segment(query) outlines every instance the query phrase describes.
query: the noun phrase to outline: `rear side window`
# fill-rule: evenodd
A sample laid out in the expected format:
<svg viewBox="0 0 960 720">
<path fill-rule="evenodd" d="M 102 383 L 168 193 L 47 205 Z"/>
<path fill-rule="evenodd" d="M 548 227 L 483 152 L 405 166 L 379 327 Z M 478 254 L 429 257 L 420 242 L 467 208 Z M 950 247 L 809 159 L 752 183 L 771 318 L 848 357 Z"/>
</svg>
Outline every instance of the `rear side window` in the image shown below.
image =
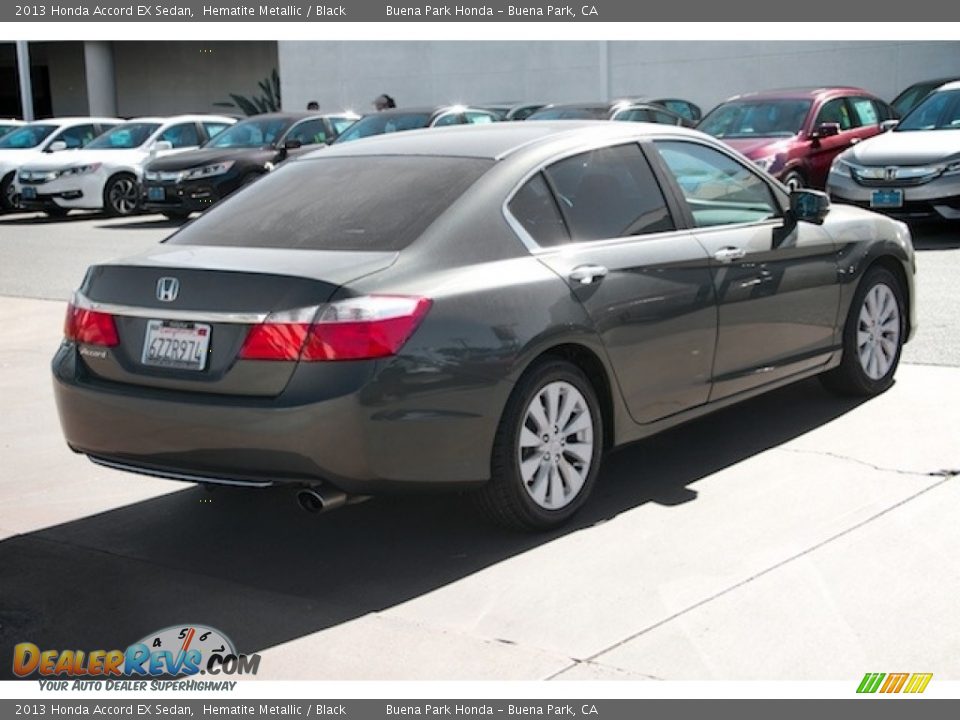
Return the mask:
<svg viewBox="0 0 960 720">
<path fill-rule="evenodd" d="M 816 125 L 827 123 L 834 123 L 839 125 L 841 131 L 845 131 L 853 128 L 853 123 L 845 98 L 836 98 L 823 105 L 818 115 Z"/>
<path fill-rule="evenodd" d="M 613 147 L 605 147 L 562 160 L 550 166 L 545 172 L 557 195 L 558 203 L 574 241 L 583 241 L 622 237 L 673 230 L 674 226 L 659 186 L 640 148 L 634 144 Z"/>
<path fill-rule="evenodd" d="M 510 212 L 537 243 L 543 247 L 559 245 L 569 241 L 569 234 L 556 202 L 541 173 L 539 173 L 532 178 L 515 194 L 508 207 Z"/>
<path fill-rule="evenodd" d="M 492 166 L 493 161 L 484 159 L 416 156 L 361 156 L 357 157 L 322 157 L 288 163 L 210 209 L 169 240 L 173 244 L 266 247 L 328 250 L 397 251 L 408 246 L 485 172 Z"/>
</svg>

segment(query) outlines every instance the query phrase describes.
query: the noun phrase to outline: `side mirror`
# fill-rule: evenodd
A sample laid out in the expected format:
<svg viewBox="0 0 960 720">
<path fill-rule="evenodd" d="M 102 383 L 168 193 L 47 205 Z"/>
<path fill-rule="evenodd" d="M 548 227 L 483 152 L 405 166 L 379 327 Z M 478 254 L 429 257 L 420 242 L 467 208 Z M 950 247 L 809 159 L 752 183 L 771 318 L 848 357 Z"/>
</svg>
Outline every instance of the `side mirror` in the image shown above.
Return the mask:
<svg viewBox="0 0 960 720">
<path fill-rule="evenodd" d="M 815 224 L 822 224 L 830 209 L 830 203 L 829 196 L 823 192 L 805 189 L 792 191 L 790 195 L 790 212 L 797 221 L 803 221 Z"/>
<path fill-rule="evenodd" d="M 296 149 L 301 148 L 303 144 L 301 140 L 295 139 L 287 139 L 283 144 L 283 148 L 286 150 L 292 150 Z"/>
<path fill-rule="evenodd" d="M 830 137 L 838 135 L 841 129 L 839 123 L 820 123 L 815 130 L 812 136 L 812 139 L 818 139 Z"/>
<path fill-rule="evenodd" d="M 171 141 L 159 140 L 154 142 L 150 150 L 155 153 L 158 152 L 170 150 L 173 148 Z"/>
<path fill-rule="evenodd" d="M 890 119 L 884 121 L 880 123 L 880 128 L 881 132 L 887 132 L 893 129 L 898 126 L 900 121 L 897 119 Z"/>
<path fill-rule="evenodd" d="M 57 152 L 62 151 L 67 149 L 67 142 L 60 140 L 52 142 L 48 149 L 49 152 Z"/>
</svg>

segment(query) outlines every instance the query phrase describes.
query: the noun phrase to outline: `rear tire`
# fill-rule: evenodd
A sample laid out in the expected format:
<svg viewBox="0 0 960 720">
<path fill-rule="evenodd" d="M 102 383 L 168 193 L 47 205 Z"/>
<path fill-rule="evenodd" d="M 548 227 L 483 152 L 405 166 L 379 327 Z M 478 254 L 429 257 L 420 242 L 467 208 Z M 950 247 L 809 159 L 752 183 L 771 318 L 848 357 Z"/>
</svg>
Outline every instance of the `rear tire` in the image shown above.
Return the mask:
<svg viewBox="0 0 960 720">
<path fill-rule="evenodd" d="M 105 213 L 110 216 L 116 217 L 131 216 L 139 210 L 139 186 L 134 175 L 127 173 L 119 173 L 108 179 L 103 192 L 103 208 Z"/>
<path fill-rule="evenodd" d="M 15 187 L 13 183 L 15 173 L 11 172 L 0 181 L 0 209 L 4 212 L 12 212 L 18 209 L 19 205 L 19 200 L 18 195 L 15 191 Z"/>
<path fill-rule="evenodd" d="M 562 360 L 547 360 L 528 371 L 516 386 L 508 401 L 495 437 L 491 463 L 491 478 L 474 496 L 476 507 L 490 520 L 505 527 L 524 530 L 548 530 L 564 524 L 583 506 L 592 491 L 600 466 L 603 448 L 603 429 L 600 405 L 592 385 L 579 368 Z"/>
<path fill-rule="evenodd" d="M 892 384 L 900 358 L 906 329 L 903 290 L 897 278 L 888 270 L 882 267 L 873 267 L 867 271 L 855 293 L 843 331 L 842 360 L 838 367 L 821 375 L 820 379 L 826 388 L 840 395 L 870 397 L 886 391 Z"/>
</svg>

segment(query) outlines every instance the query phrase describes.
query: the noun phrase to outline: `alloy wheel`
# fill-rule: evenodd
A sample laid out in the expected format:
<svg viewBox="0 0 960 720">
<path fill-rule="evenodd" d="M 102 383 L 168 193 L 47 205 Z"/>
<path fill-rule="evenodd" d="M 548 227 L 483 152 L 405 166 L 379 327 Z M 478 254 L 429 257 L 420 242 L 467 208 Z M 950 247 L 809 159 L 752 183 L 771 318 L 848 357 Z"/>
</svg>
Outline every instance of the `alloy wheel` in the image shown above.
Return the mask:
<svg viewBox="0 0 960 720">
<path fill-rule="evenodd" d="M 589 474 L 593 456 L 594 424 L 587 401 L 579 390 L 568 382 L 556 381 L 547 384 L 533 397 L 526 410 L 521 428 L 518 449 L 518 459 L 523 486 L 533 501 L 543 509 L 556 510 L 565 507 L 577 497 Z"/>
<path fill-rule="evenodd" d="M 899 307 L 893 291 L 886 284 L 878 283 L 867 292 L 860 310 L 857 331 L 857 349 L 861 368 L 870 379 L 878 380 L 888 373 L 895 362 L 899 345 L 901 324 Z"/>
<path fill-rule="evenodd" d="M 123 177 L 115 180 L 110 189 L 108 197 L 112 208 L 118 215 L 128 215 L 133 213 L 137 206 L 138 202 L 138 189 L 134 179 Z"/>
</svg>

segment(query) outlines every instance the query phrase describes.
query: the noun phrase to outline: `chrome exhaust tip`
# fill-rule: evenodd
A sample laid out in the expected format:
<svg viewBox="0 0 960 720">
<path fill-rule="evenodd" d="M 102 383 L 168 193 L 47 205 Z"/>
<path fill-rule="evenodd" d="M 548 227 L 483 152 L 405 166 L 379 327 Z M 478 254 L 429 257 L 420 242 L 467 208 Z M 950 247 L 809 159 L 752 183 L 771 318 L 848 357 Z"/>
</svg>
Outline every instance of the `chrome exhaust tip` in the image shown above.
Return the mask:
<svg viewBox="0 0 960 720">
<path fill-rule="evenodd" d="M 322 485 L 302 489 L 297 492 L 297 502 L 304 511 L 311 513 L 320 513 L 335 509 L 348 503 L 347 493 Z"/>
</svg>

